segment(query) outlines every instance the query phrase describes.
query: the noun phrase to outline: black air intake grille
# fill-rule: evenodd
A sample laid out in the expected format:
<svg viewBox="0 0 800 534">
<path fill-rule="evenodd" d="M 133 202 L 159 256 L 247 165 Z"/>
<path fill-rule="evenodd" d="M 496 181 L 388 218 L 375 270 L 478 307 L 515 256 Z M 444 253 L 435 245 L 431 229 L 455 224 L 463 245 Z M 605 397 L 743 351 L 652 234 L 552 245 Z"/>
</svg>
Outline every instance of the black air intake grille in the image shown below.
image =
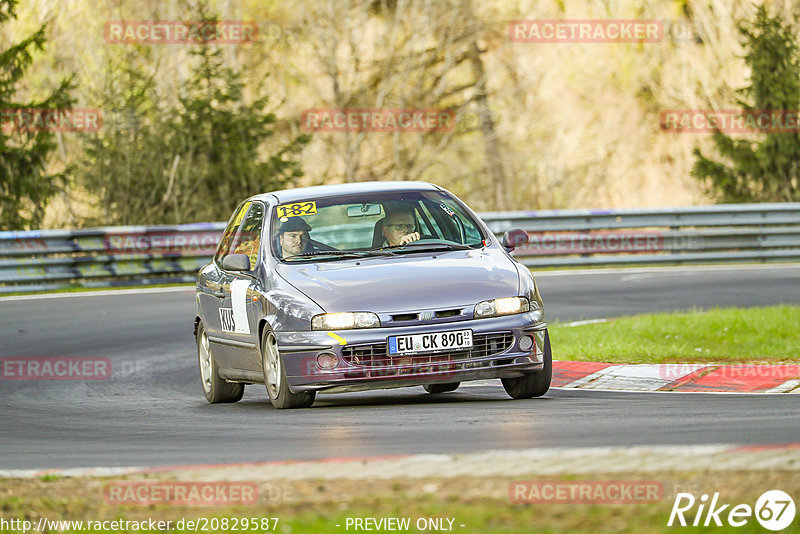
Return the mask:
<svg viewBox="0 0 800 534">
<path fill-rule="evenodd" d="M 514 340 L 512 332 L 499 332 L 501 333 L 479 334 L 473 336 L 473 345 L 472 349 L 408 355 L 388 355 L 386 343 L 380 343 L 364 345 L 348 345 L 343 348 L 342 353 L 344 359 L 350 364 L 360 366 L 383 366 L 406 365 L 441 364 L 473 358 L 480 358 L 502 353 L 511 348 Z"/>
</svg>

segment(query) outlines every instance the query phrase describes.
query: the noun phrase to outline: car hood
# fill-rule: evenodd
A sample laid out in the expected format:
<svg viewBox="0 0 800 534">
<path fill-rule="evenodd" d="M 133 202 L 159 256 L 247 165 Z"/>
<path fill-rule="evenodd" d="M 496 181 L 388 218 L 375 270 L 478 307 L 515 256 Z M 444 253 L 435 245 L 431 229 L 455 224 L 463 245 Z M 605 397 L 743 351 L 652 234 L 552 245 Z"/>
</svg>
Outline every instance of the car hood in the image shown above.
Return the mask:
<svg viewBox="0 0 800 534">
<path fill-rule="evenodd" d="M 399 312 L 439 307 L 444 308 L 463 306 L 494 298 L 517 296 L 519 285 L 518 273 L 512 261 L 501 250 L 493 249 L 424 253 L 316 263 L 281 263 L 276 266 L 278 274 L 313 300 L 327 312 L 350 311 Z"/>
</svg>

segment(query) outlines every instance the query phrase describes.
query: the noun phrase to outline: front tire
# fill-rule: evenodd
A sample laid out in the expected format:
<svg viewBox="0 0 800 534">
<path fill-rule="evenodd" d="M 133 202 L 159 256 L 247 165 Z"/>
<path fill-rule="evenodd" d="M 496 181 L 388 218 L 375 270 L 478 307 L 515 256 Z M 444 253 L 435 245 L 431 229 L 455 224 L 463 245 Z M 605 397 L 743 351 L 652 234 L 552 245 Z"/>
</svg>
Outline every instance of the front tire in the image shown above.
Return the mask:
<svg viewBox="0 0 800 534">
<path fill-rule="evenodd" d="M 198 325 L 196 339 L 198 350 L 198 360 L 200 371 L 201 379 L 204 395 L 209 403 L 230 403 L 237 402 L 243 397 L 244 389 L 244 384 L 238 383 L 230 383 L 226 381 L 219 376 L 219 370 L 210 345 L 203 323 L 201 321 Z"/>
<path fill-rule="evenodd" d="M 512 378 L 505 378 L 501 379 L 502 385 L 509 396 L 514 399 L 526 399 L 543 396 L 549 389 L 552 377 L 552 357 L 549 334 L 546 330 L 545 336 L 543 369 L 520 377 Z"/>
<path fill-rule="evenodd" d="M 427 384 L 423 386 L 426 392 L 430 394 L 439 394 L 454 391 L 460 386 L 460 382 L 454 382 L 456 383 L 434 384 Z"/>
<path fill-rule="evenodd" d="M 265 327 L 261 342 L 262 364 L 264 372 L 264 381 L 270 401 L 276 409 L 305 408 L 310 407 L 315 399 L 315 391 L 292 393 L 289 389 L 284 366 L 278 348 L 276 337 L 269 327 Z"/>
</svg>

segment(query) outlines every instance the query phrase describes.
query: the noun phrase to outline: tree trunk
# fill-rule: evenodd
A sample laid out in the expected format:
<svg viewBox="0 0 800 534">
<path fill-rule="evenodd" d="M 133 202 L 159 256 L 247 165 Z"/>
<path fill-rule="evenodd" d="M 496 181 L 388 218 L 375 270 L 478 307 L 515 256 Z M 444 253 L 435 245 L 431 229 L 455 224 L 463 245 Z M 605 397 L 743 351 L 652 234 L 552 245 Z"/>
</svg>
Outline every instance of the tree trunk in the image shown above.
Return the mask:
<svg viewBox="0 0 800 534">
<path fill-rule="evenodd" d="M 481 51 L 478 47 L 477 42 L 473 41 L 470 56 L 473 73 L 476 79 L 475 85 L 476 95 L 474 99 L 476 103 L 480 129 L 484 138 L 484 142 L 487 170 L 493 186 L 494 209 L 500 211 L 508 209 L 507 196 L 507 182 L 495 126 L 489 106 L 486 88 L 486 77 L 483 62 L 480 56 Z"/>
</svg>

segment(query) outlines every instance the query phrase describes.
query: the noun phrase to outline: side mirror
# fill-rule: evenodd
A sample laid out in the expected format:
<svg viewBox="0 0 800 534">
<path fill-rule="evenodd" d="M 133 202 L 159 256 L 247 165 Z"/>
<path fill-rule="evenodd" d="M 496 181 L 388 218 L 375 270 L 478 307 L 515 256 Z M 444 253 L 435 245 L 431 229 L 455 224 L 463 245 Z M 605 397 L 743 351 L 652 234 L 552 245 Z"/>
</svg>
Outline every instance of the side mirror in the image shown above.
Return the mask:
<svg viewBox="0 0 800 534">
<path fill-rule="evenodd" d="M 513 229 L 505 232 L 502 238 L 502 245 L 510 252 L 520 246 L 528 243 L 528 235 L 526 231 L 521 229 Z"/>
<path fill-rule="evenodd" d="M 250 257 L 246 254 L 229 254 L 223 258 L 222 265 L 223 269 L 231 271 L 250 271 Z"/>
</svg>

